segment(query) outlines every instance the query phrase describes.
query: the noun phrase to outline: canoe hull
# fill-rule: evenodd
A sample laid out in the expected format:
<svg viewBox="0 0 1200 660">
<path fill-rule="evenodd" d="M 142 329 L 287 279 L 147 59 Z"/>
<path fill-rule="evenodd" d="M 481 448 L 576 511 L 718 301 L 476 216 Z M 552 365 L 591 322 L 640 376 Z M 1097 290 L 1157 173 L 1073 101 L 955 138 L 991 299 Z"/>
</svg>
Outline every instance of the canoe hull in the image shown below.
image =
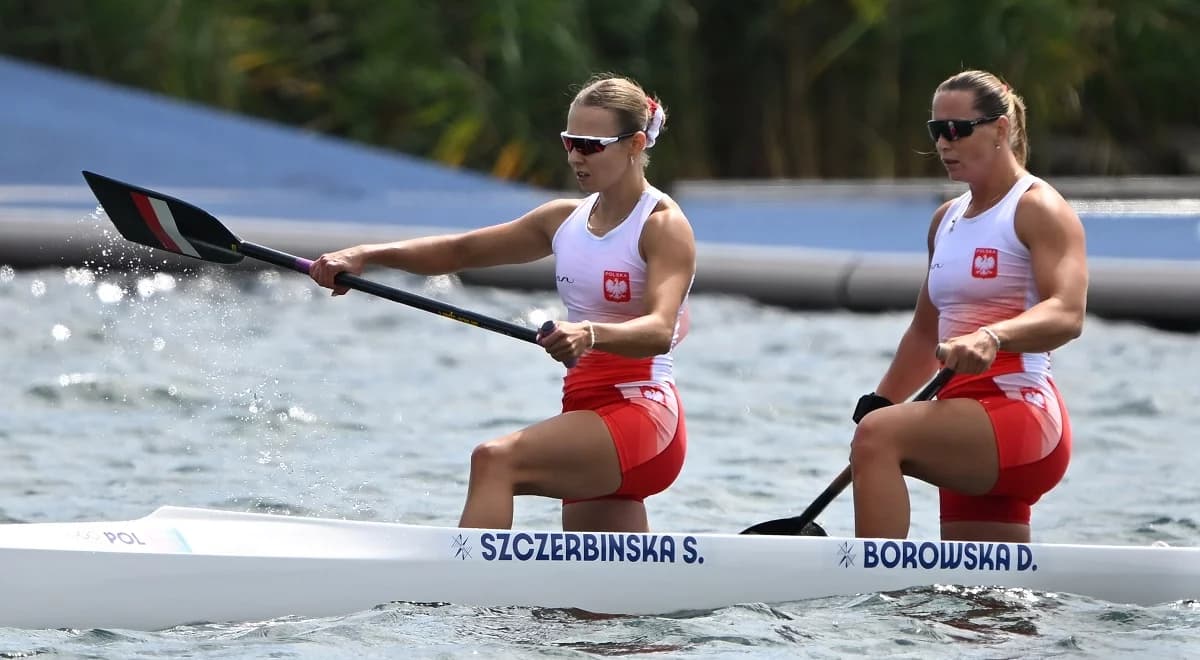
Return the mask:
<svg viewBox="0 0 1200 660">
<path fill-rule="evenodd" d="M 285 615 L 326 616 L 350 613 L 392 601 L 439 602 L 481 606 L 571 607 L 599 613 L 652 614 L 711 609 L 746 602 L 775 603 L 940 584 L 1016 587 L 1080 594 L 1114 602 L 1150 604 L 1200 597 L 1200 549 L 1036 544 L 1001 544 L 695 534 L 618 534 L 456 529 L 165 507 L 142 519 L 107 523 L 51 523 L 0 526 L 0 626 L 24 628 L 123 628 L 153 630 L 187 623 L 261 620 Z"/>
</svg>

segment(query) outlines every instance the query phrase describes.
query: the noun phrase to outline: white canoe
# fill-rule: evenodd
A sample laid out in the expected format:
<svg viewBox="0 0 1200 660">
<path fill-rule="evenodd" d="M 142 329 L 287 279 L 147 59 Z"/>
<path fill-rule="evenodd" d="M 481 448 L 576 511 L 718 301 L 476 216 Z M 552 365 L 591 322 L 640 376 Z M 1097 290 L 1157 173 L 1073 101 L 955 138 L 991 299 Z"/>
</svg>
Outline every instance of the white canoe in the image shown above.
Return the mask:
<svg viewBox="0 0 1200 660">
<path fill-rule="evenodd" d="M 939 584 L 1022 587 L 1040 591 L 1075 593 L 1115 602 L 1152 604 L 1200 597 L 1200 548 L 1188 548 L 896 541 L 814 537 L 743 536 L 728 534 L 630 534 L 476 530 L 163 507 L 141 519 L 117 522 L 0 524 L 0 627 L 158 629 L 186 623 L 260 620 L 286 615 L 323 616 L 350 613 L 392 601 L 441 602 L 481 606 L 573 607 L 600 613 L 650 614 L 714 608 L 748 602 L 774 603 Z"/>
</svg>

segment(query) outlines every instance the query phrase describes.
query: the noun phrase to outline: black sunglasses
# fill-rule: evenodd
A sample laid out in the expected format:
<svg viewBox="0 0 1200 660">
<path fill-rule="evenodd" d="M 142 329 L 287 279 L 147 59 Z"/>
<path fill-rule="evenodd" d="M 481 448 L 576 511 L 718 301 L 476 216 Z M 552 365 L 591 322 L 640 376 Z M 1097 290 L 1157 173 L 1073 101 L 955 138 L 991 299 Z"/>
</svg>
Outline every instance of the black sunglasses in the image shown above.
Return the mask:
<svg viewBox="0 0 1200 660">
<path fill-rule="evenodd" d="M 940 136 L 945 138 L 949 141 L 953 141 L 970 136 L 974 131 L 974 126 L 997 121 L 1001 116 L 994 116 L 968 120 L 964 119 L 932 120 L 927 122 L 927 128 L 931 139 L 936 143 Z"/>
<path fill-rule="evenodd" d="M 637 131 L 609 137 L 602 137 L 573 135 L 563 131 L 560 135 L 564 149 L 569 153 L 573 148 L 585 157 L 603 151 L 607 146 L 634 135 L 642 131 Z"/>
</svg>

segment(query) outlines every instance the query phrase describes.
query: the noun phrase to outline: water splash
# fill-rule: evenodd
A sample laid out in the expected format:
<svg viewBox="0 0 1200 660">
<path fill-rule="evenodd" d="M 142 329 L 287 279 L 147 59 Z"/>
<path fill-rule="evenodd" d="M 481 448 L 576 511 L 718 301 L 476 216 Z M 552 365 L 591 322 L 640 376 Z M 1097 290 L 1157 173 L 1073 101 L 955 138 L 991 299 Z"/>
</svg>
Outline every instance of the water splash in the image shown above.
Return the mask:
<svg viewBox="0 0 1200 660">
<path fill-rule="evenodd" d="M 423 284 L 422 289 L 426 296 L 438 298 L 445 296 L 462 287 L 460 278 L 456 275 L 438 275 L 426 278 Z"/>
<path fill-rule="evenodd" d="M 96 286 L 95 291 L 96 296 L 99 301 L 105 304 L 114 304 L 120 302 L 125 296 L 125 291 L 120 285 L 110 282 L 103 282 Z"/>
<path fill-rule="evenodd" d="M 60 374 L 57 380 L 59 385 L 64 388 L 76 385 L 85 384 L 85 385 L 97 383 L 100 380 L 96 373 L 70 373 L 68 374 Z"/>
<path fill-rule="evenodd" d="M 87 268 L 68 267 L 64 271 L 64 279 L 67 284 L 84 287 L 91 287 L 96 282 L 96 275 L 91 269 Z"/>
<path fill-rule="evenodd" d="M 176 279 L 167 273 L 155 273 L 152 277 L 139 279 L 136 286 L 139 297 L 144 299 L 153 296 L 158 293 L 174 290 L 177 286 Z"/>
</svg>

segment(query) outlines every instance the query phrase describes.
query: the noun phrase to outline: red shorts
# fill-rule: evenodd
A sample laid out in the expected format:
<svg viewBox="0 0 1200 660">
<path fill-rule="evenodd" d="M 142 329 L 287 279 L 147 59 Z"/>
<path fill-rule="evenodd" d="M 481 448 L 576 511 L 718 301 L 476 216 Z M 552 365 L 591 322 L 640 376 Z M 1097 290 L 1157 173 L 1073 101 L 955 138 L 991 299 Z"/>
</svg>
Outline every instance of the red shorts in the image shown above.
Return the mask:
<svg viewBox="0 0 1200 660">
<path fill-rule="evenodd" d="M 590 388 L 565 394 L 562 411 L 589 410 L 596 412 L 606 424 L 617 452 L 622 474 L 622 482 L 615 492 L 595 499 L 623 499 L 639 501 L 664 490 L 671 485 L 681 471 L 686 451 L 686 430 L 683 410 L 674 384 L 648 383 Z M 583 500 L 563 500 L 565 504 Z"/>
<path fill-rule="evenodd" d="M 1071 454 L 1071 431 L 1068 413 L 1053 382 L 1046 379 L 1041 386 L 1028 374 L 1004 374 L 975 380 L 956 387 L 953 382 L 939 395 L 938 399 L 969 398 L 980 402 L 990 418 L 995 436 L 999 462 L 999 475 L 992 489 L 982 496 L 969 496 L 945 489 L 940 490 L 941 522 L 973 521 L 1029 524 L 1031 515 L 1031 507 L 1044 494 L 1060 482 L 1066 471 Z"/>
</svg>

